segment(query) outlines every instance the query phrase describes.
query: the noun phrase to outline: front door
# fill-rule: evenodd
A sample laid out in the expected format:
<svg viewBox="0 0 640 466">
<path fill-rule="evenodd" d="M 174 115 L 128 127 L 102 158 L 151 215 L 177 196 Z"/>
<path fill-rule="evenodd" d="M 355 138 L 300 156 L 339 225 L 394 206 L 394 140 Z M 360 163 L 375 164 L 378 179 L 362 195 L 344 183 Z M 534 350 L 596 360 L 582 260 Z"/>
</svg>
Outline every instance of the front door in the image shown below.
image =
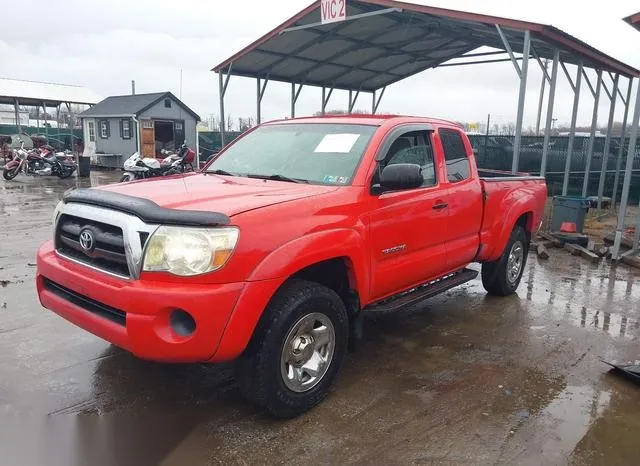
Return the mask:
<svg viewBox="0 0 640 466">
<path fill-rule="evenodd" d="M 156 157 L 155 131 L 154 124 L 153 120 L 140 120 L 140 135 L 142 155 L 144 157 Z"/>
<path fill-rule="evenodd" d="M 96 152 L 96 123 L 95 119 L 90 118 L 83 120 L 84 140 L 84 145 L 83 156 L 90 157 L 94 160 Z"/>
<path fill-rule="evenodd" d="M 399 291 L 404 290 L 438 277 L 447 271 L 445 242 L 447 234 L 448 220 L 448 188 L 446 183 L 441 183 L 443 166 L 441 161 L 434 157 L 431 131 L 424 130 L 401 133 L 389 147 L 383 161 L 379 161 L 379 172 L 387 165 L 402 163 L 414 163 L 422 166 L 424 181 L 422 186 L 416 189 L 393 192 L 387 192 L 373 198 L 370 216 L 372 279 L 370 302 L 382 299 Z"/>
</svg>

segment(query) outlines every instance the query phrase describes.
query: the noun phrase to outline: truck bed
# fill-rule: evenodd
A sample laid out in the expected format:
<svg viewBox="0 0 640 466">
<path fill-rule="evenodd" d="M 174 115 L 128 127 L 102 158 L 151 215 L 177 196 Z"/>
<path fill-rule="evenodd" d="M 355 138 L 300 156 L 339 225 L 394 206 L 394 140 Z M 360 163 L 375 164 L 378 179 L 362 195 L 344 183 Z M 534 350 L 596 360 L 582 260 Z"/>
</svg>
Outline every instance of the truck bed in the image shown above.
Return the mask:
<svg viewBox="0 0 640 466">
<path fill-rule="evenodd" d="M 524 211 L 527 231 L 535 233 L 540 226 L 547 195 L 547 190 L 544 177 L 483 170 L 479 170 L 480 180 L 482 187 L 484 201 L 482 226 L 480 232 L 480 238 L 481 248 L 478 256 L 478 260 L 496 260 L 501 254 L 515 223 Z"/>
</svg>

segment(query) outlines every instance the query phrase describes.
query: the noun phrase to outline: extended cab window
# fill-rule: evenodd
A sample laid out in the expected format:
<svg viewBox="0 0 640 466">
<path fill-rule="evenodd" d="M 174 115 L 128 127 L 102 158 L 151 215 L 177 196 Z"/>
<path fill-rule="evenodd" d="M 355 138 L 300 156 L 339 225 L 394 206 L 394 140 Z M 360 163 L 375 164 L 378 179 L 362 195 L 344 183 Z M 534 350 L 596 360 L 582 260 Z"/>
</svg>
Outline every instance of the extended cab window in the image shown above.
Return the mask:
<svg viewBox="0 0 640 466">
<path fill-rule="evenodd" d="M 422 186 L 432 186 L 436 184 L 436 179 L 433 152 L 431 143 L 430 132 L 426 131 L 414 131 L 402 134 L 391 144 L 383 161 L 380 162 L 378 175 L 385 166 L 396 164 L 416 164 L 421 166 L 424 181 Z"/>
<path fill-rule="evenodd" d="M 207 173 L 228 173 L 235 176 L 258 177 L 289 178 L 293 180 L 335 185 L 350 185 L 355 172 L 367 146 L 377 127 L 362 125 L 326 123 L 316 124 L 274 124 L 260 127 L 238 140 L 209 165 Z"/>
<path fill-rule="evenodd" d="M 440 129 L 439 134 L 441 141 L 443 147 L 446 165 L 448 181 L 453 183 L 462 181 L 470 177 L 470 164 L 462 137 L 458 131 L 447 129 Z"/>
</svg>

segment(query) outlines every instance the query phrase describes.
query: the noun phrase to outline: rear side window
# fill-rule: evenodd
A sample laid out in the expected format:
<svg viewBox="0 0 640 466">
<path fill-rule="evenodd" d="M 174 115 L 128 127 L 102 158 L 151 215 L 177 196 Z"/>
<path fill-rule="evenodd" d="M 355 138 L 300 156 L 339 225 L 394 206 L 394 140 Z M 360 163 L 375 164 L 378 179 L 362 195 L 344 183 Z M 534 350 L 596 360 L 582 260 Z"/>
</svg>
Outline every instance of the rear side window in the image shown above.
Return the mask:
<svg viewBox="0 0 640 466">
<path fill-rule="evenodd" d="M 458 131 L 447 129 L 440 129 L 439 133 L 444 152 L 448 181 L 454 183 L 468 179 L 470 176 L 470 164 L 462 138 Z"/>
</svg>

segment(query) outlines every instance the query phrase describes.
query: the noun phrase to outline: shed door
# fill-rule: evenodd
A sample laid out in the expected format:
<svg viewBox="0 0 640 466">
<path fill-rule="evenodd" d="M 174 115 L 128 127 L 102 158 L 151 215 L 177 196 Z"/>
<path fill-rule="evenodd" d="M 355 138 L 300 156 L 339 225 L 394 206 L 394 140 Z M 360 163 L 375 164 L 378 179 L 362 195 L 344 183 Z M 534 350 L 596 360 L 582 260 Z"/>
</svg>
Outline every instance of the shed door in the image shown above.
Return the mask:
<svg viewBox="0 0 640 466">
<path fill-rule="evenodd" d="M 141 132 L 141 148 L 143 157 L 155 157 L 155 135 L 154 122 L 151 120 L 140 120 Z"/>
<path fill-rule="evenodd" d="M 185 142 L 185 134 L 184 121 L 175 121 L 174 124 L 174 139 L 176 150 Z"/>
</svg>

